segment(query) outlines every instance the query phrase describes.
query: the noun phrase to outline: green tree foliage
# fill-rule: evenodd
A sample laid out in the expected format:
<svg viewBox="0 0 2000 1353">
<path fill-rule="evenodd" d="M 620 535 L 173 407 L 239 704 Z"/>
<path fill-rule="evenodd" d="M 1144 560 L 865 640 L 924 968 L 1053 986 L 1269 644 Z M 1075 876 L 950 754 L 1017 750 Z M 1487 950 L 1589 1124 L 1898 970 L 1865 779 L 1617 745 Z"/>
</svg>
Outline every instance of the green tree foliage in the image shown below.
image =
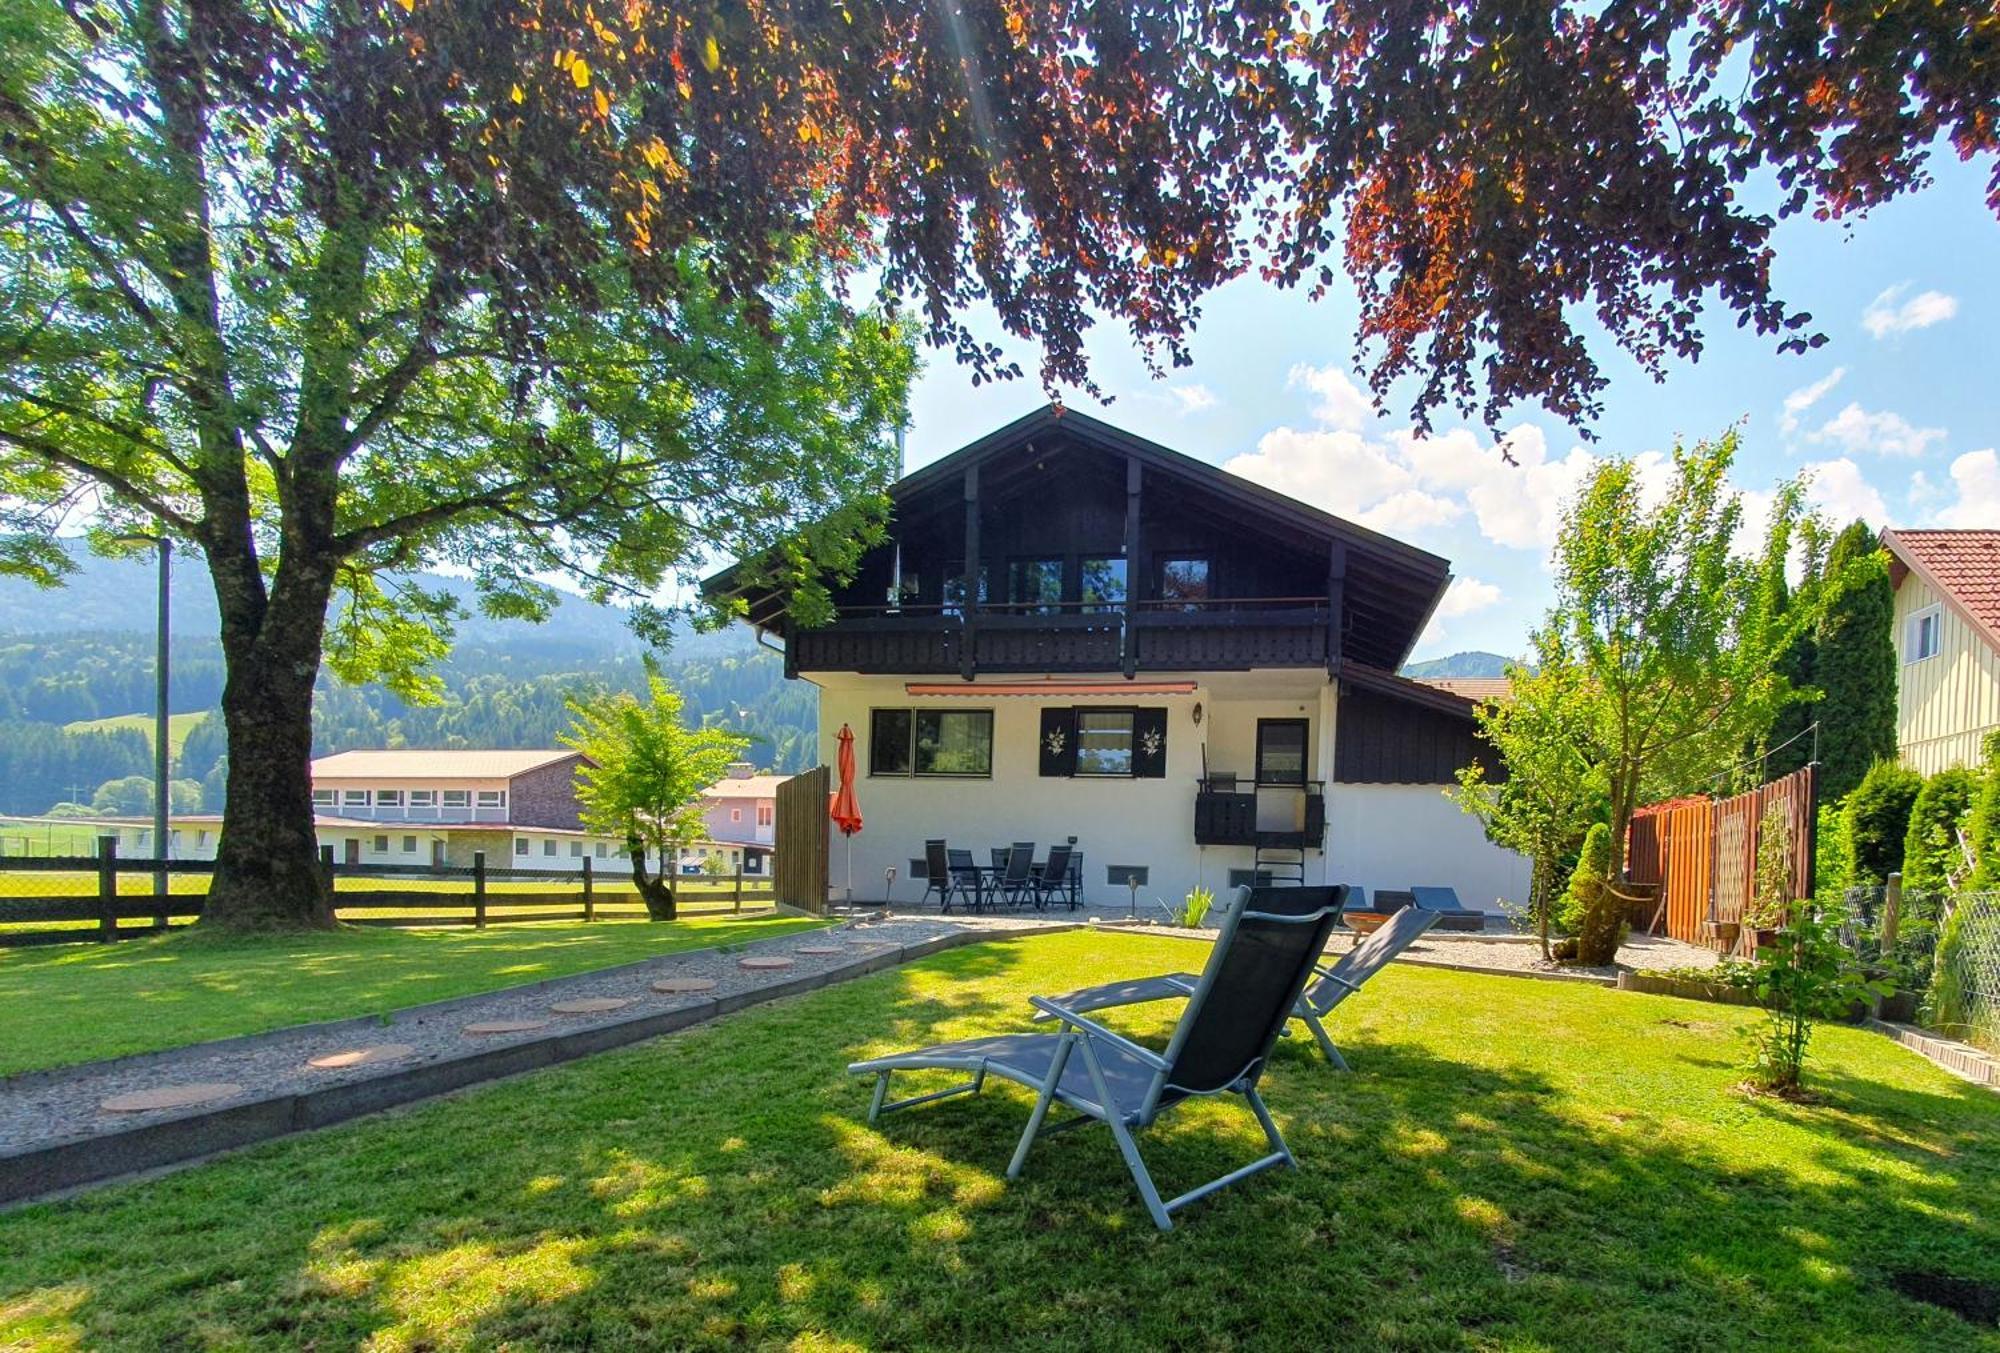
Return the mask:
<svg viewBox="0 0 2000 1353">
<path fill-rule="evenodd" d="M 50 723 L 0 721 L 0 812 L 15 814 L 40 814 L 59 801 L 89 800 L 101 783 L 127 776 L 150 776 L 152 761 L 148 735 L 132 728 L 72 733 Z"/>
<path fill-rule="evenodd" d="M 1532 665 L 1513 664 L 1509 668 L 1510 698 L 1475 709 L 1482 739 L 1496 753 L 1508 773 L 1497 783 L 1491 782 L 1485 762 L 1476 760 L 1462 771 L 1452 796 L 1463 810 L 1479 818 L 1489 840 L 1531 860 L 1530 908 L 1546 958 L 1549 953 L 1549 929 L 1558 898 L 1561 863 L 1576 852 L 1591 824 L 1602 816 L 1605 804 L 1603 778 L 1593 761 L 1589 702 L 1579 698 L 1580 667 L 1542 657 Z"/>
<path fill-rule="evenodd" d="M 1629 460 L 1601 463 L 1566 514 L 1556 553 L 1557 598 L 1535 642 L 1544 664 L 1575 668 L 1571 698 L 1581 704 L 1592 764 L 1602 768 L 1609 799 L 1610 878 L 1623 877 L 1626 833 L 1634 810 L 1647 801 L 1715 786 L 1718 770 L 1732 766 L 1794 694 L 1781 668 L 1798 636 L 1817 622 L 1821 610 L 1818 584 L 1810 577 L 1789 597 L 1784 592 L 1785 563 L 1796 542 L 1815 550 L 1818 524 L 1803 514 L 1801 485 L 1788 482 L 1775 493 L 1761 549 L 1747 558 L 1735 551 L 1743 504 L 1726 484 L 1739 444 L 1734 431 L 1717 440 L 1675 449 L 1673 482 L 1650 506 Z"/>
<path fill-rule="evenodd" d="M 130 775 L 105 782 L 96 789 L 91 806 L 96 812 L 114 815 L 143 816 L 154 811 L 154 781 L 147 775 Z M 202 807 L 202 786 L 195 780 L 176 779 L 169 781 L 169 812 L 176 814 L 199 812 Z"/>
<path fill-rule="evenodd" d="M 872 541 L 914 357 L 896 323 L 848 301 L 837 275 L 863 238 L 768 210 L 771 170 L 788 206 L 801 188 L 777 158 L 750 171 L 735 117 L 696 116 L 676 127 L 610 106 L 568 28 L 454 3 L 69 9 L 53 0 L 21 0 L 0 28 L 0 350 L 0 565 L 53 583 L 72 563 L 55 539 L 82 504 L 100 552 L 132 551 L 117 537 L 136 527 L 164 530 L 205 562 L 219 608 L 229 749 L 226 815 L 204 925 L 331 924 L 330 900 L 316 864 L 306 773 L 313 683 L 323 656 L 341 677 L 426 696 L 460 610 L 451 596 L 409 581 L 409 570 L 451 564 L 471 573 L 488 614 L 539 618 L 554 604 L 538 573 L 568 572 L 602 593 L 648 598 L 713 555 L 779 551 L 807 599 Z M 769 90 L 724 84 L 770 109 Z"/>
<path fill-rule="evenodd" d="M 1890 873 L 1901 869 L 1912 810 L 1922 785 L 1921 775 L 1890 760 L 1874 764 L 1844 803 L 1845 837 L 1851 886 L 1880 886 Z"/>
<path fill-rule="evenodd" d="M 628 693 L 576 698 L 571 704 L 575 727 L 560 740 L 589 759 L 576 777 L 586 825 L 593 831 L 626 839 L 636 884 L 654 920 L 673 920 L 677 911 L 673 881 L 679 847 L 704 836 L 702 791 L 720 779 L 747 743 L 742 736 L 719 728 L 690 726 L 685 720 L 681 696 L 663 676 L 652 674 L 644 702 Z M 658 871 L 648 871 L 649 851 L 658 858 Z"/>
<path fill-rule="evenodd" d="M 1897 664 L 1892 631 L 1894 598 L 1887 557 L 1867 524 L 1856 521 L 1840 532 L 1828 554 L 1825 610 L 1819 622 L 1811 680 L 1824 694 L 1815 709 L 1820 725 L 1821 797 L 1828 800 L 1846 797 L 1876 762 L 1896 756 Z"/>
<path fill-rule="evenodd" d="M 1767 1011 L 1766 1022 L 1755 1033 L 1754 1081 L 1761 1089 L 1788 1096 L 1799 1094 L 1810 1040 L 1819 1020 L 1844 1017 L 1856 1002 L 1891 991 L 1888 984 L 1869 980 L 1841 940 L 1843 913 L 1838 905 L 1806 903 L 1792 908 L 1788 919 L 1772 940 L 1758 946 L 1755 994 Z"/>
<path fill-rule="evenodd" d="M 1839 901 L 1853 884 L 1844 805 L 1822 802 L 1817 807 L 1815 838 L 1815 898 L 1827 902 Z"/>
<path fill-rule="evenodd" d="M 1969 816 L 1968 833 L 1974 857 L 1974 867 L 1966 886 L 1970 891 L 2000 891 L 2000 765 L 1989 764 L 1976 793 Z"/>
<path fill-rule="evenodd" d="M 1624 903 L 1612 883 L 1614 849 L 1608 824 L 1600 822 L 1590 827 L 1562 902 L 1560 920 L 1573 934 L 1553 950 L 1558 958 L 1588 966 L 1604 966 L 1612 963 L 1627 931 Z"/>
<path fill-rule="evenodd" d="M 1913 803 L 1904 843 L 1901 871 L 1905 890 L 1941 890 L 1950 887 L 1953 878 L 1967 873 L 1961 839 L 1978 781 L 1963 768 L 1949 768 L 1925 780 Z"/>
</svg>

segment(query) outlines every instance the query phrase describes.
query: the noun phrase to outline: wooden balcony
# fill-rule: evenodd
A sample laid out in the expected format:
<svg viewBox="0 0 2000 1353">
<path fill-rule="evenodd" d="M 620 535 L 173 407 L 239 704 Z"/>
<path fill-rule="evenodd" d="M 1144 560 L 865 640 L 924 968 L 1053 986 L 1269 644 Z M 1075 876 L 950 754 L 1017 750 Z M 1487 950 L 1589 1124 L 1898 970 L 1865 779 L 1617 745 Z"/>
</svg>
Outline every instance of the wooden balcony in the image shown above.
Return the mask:
<svg viewBox="0 0 2000 1353">
<path fill-rule="evenodd" d="M 815 629 L 794 629 L 787 638 L 787 666 L 792 673 L 818 671 L 921 675 L 989 673 L 1242 670 L 1272 667 L 1322 667 L 1328 665 L 1332 611 L 1322 600 L 1310 598 L 1256 598 L 1175 604 L 1143 603 L 1135 607 L 984 607 L 968 615 L 944 606 L 846 609 L 831 624 Z"/>
<path fill-rule="evenodd" d="M 1300 785 L 1272 785 L 1254 786 L 1231 779 L 1225 783 L 1201 781 L 1195 800 L 1194 837 L 1197 845 L 1240 846 L 1290 850 L 1323 849 L 1325 838 L 1325 804 L 1323 783 L 1315 781 Z M 1295 830 L 1259 829 L 1259 794 L 1285 796 L 1298 805 L 1295 819 L 1301 825 Z"/>
</svg>

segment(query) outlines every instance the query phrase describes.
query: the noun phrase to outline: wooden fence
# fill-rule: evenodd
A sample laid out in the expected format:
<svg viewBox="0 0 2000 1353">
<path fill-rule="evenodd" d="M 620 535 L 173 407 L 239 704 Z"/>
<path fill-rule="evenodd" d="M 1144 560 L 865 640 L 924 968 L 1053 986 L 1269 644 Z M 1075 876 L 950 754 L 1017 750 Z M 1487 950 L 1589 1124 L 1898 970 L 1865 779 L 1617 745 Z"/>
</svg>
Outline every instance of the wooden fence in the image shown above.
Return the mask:
<svg viewBox="0 0 2000 1353">
<path fill-rule="evenodd" d="M 1634 816 L 1628 838 L 1628 875 L 1634 883 L 1658 887 L 1660 899 L 1654 927 L 1677 939 L 1704 945 L 1725 953 L 1753 954 L 1756 934 L 1742 923 L 1753 902 L 1760 837 L 1767 812 L 1775 806 L 1785 834 L 1791 897 L 1809 897 L 1813 887 L 1815 769 L 1808 767 L 1753 790 L 1724 799 L 1680 799 L 1642 807 Z"/>
<path fill-rule="evenodd" d="M 336 918 L 346 924 L 399 928 L 642 919 L 648 914 L 628 874 L 597 875 L 588 857 L 577 871 L 486 868 L 482 851 L 470 867 L 395 867 L 336 865 L 326 850 L 321 858 L 336 890 Z M 0 948 L 95 940 L 108 941 L 154 933 L 200 915 L 213 862 L 119 858 L 113 838 L 105 837 L 96 856 L 0 858 Z M 732 876 L 683 876 L 674 880 L 679 909 L 684 916 L 740 912 L 746 903 L 769 904 L 776 898 L 771 876 L 744 875 L 740 869 Z"/>
<path fill-rule="evenodd" d="M 828 902 L 828 857 L 831 778 L 828 766 L 820 766 L 784 781 L 778 786 L 775 809 L 775 839 L 782 846 L 775 863 L 776 899 L 780 904 L 796 907 L 814 914 L 825 914 Z"/>
</svg>

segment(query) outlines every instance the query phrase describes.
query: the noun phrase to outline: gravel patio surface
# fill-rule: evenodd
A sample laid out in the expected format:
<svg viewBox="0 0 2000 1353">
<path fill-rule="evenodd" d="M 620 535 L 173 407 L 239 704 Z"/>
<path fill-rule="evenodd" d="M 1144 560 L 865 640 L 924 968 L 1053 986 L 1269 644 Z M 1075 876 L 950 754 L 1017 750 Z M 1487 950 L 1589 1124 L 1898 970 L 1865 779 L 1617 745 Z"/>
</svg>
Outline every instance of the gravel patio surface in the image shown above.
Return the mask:
<svg viewBox="0 0 2000 1353">
<path fill-rule="evenodd" d="M 0 1154 L 89 1138 L 235 1104 L 377 1077 L 421 1064 L 710 1002 L 847 966 L 868 955 L 964 932 L 1015 934 L 1048 926 L 1042 917 L 865 919 L 724 948 L 684 951 L 613 970 L 575 975 L 342 1022 L 338 1028 L 311 1025 L 107 1061 L 29 1073 L 0 1081 Z"/>
</svg>

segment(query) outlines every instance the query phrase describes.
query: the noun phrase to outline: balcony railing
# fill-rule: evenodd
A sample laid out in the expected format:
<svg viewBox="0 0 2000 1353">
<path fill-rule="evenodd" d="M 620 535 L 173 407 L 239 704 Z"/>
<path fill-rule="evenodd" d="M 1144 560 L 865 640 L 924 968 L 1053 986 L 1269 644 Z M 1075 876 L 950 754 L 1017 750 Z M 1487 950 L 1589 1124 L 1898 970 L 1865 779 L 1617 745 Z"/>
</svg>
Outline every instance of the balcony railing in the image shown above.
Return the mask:
<svg viewBox="0 0 2000 1353">
<path fill-rule="evenodd" d="M 1323 849 L 1325 837 L 1325 805 L 1323 781 L 1258 785 L 1228 777 L 1199 781 L 1195 801 L 1194 834 L 1197 845 L 1242 846 L 1287 849 Z M 1289 825 L 1280 827 L 1260 826 L 1260 797 L 1281 799 L 1291 809 Z"/>
<path fill-rule="evenodd" d="M 1129 619 L 1122 603 L 988 604 L 969 614 L 951 605 L 843 608 L 834 622 L 821 628 L 793 630 L 787 652 L 793 671 L 849 671 L 885 674 L 914 674 L 1139 670 L 1184 671 L 1323 666 L 1328 661 L 1331 611 L 1323 598 L 1278 597 L 1139 603 Z"/>
</svg>

